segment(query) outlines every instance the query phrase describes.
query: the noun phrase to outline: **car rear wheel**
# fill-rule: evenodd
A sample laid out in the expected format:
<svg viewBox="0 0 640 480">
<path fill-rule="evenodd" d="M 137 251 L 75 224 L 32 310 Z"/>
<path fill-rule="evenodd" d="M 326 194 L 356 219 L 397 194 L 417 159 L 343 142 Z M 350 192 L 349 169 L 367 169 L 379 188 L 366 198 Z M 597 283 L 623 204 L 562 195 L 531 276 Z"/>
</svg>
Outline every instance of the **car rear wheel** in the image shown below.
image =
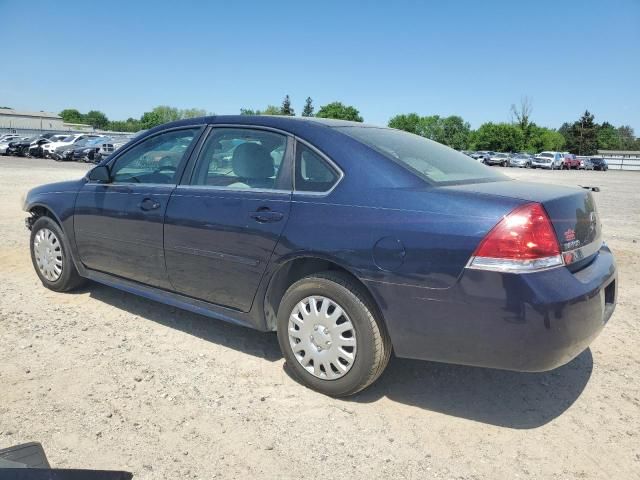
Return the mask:
<svg viewBox="0 0 640 480">
<path fill-rule="evenodd" d="M 330 396 L 341 397 L 355 394 L 370 385 L 381 375 L 389 360 L 391 352 L 391 342 L 374 305 L 362 288 L 347 275 L 337 272 L 323 272 L 306 277 L 294 283 L 286 292 L 279 306 L 277 328 L 279 344 L 292 375 L 299 382 L 314 390 Z"/>
<path fill-rule="evenodd" d="M 82 285 L 86 280 L 79 275 L 71 258 L 64 234 L 58 224 L 48 216 L 42 216 L 35 221 L 32 227 L 30 241 L 32 263 L 37 274 L 44 286 L 52 290 L 59 292 L 69 291 Z"/>
</svg>

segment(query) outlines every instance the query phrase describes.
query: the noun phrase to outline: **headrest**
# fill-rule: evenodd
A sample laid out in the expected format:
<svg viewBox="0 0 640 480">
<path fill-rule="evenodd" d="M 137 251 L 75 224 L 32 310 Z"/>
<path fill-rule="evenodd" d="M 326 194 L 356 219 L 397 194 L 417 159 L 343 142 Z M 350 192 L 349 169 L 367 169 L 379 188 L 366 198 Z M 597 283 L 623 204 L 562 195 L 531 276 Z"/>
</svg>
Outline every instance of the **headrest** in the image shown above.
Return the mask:
<svg viewBox="0 0 640 480">
<path fill-rule="evenodd" d="M 232 158 L 232 167 L 234 172 L 238 177 L 250 179 L 266 179 L 271 177 L 275 174 L 274 161 L 269 152 L 262 145 L 247 142 L 240 145 L 235 148 Z"/>
</svg>

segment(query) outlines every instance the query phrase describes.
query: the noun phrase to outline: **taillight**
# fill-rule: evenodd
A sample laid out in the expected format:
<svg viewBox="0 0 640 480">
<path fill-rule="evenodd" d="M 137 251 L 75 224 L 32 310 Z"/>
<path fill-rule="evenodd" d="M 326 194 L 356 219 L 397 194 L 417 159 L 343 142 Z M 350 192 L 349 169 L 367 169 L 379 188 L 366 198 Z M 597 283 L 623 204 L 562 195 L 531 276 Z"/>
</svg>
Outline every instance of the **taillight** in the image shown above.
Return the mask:
<svg viewBox="0 0 640 480">
<path fill-rule="evenodd" d="M 484 238 L 474 253 L 468 264 L 469 268 L 514 272 L 529 272 L 564 265 L 559 245 L 549 217 L 540 203 L 530 203 L 517 208 L 503 218 Z"/>
</svg>

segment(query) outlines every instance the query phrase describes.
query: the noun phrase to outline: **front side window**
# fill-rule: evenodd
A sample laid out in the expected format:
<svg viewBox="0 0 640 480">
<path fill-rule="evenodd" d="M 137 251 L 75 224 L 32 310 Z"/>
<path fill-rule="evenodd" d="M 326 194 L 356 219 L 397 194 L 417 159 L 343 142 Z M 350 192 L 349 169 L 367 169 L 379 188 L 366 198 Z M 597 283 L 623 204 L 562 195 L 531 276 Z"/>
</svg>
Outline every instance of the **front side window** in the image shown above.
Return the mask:
<svg viewBox="0 0 640 480">
<path fill-rule="evenodd" d="M 150 183 L 169 184 L 176 183 L 176 176 L 179 165 L 185 153 L 191 144 L 200 128 L 190 128 L 192 129 L 176 130 L 157 135 L 143 141 L 129 150 L 117 159 L 111 170 L 112 183 Z"/>
<path fill-rule="evenodd" d="M 241 128 L 214 128 L 202 148 L 191 182 L 192 185 L 223 187 L 233 189 L 278 189 L 282 166 L 287 144 L 287 137 L 274 132 Z"/>
<path fill-rule="evenodd" d="M 295 186 L 295 191 L 318 192 L 325 192 L 331 189 L 335 184 L 339 178 L 338 174 L 317 152 L 298 142 L 296 149 Z"/>
</svg>

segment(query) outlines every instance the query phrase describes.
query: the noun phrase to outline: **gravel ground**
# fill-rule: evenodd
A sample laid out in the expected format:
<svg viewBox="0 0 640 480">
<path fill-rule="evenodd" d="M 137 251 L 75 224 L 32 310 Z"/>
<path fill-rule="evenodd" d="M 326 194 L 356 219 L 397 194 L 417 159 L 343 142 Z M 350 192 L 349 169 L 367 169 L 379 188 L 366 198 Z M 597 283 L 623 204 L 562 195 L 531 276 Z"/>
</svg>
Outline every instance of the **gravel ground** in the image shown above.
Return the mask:
<svg viewBox="0 0 640 480">
<path fill-rule="evenodd" d="M 603 172 L 503 170 L 515 178 L 569 185 L 594 185 L 602 188 L 596 195 L 608 240 L 618 259 L 620 288 L 618 308 L 603 333 L 590 348 L 566 366 L 545 374 L 525 374 L 425 362 L 393 359 L 384 375 L 373 387 L 348 400 L 333 400 L 301 387 L 286 374 L 275 336 L 221 323 L 95 284 L 72 294 L 57 294 L 43 288 L 33 271 L 28 252 L 28 235 L 20 206 L 21 196 L 34 185 L 81 176 L 87 166 L 0 156 L 0 448 L 27 441 L 41 441 L 53 466 L 64 468 L 124 469 L 134 472 L 136 479 L 187 478 L 413 478 L 495 479 L 499 478 L 640 479 L 640 336 L 638 325 L 640 299 L 640 173 L 611 171 Z"/>
</svg>

